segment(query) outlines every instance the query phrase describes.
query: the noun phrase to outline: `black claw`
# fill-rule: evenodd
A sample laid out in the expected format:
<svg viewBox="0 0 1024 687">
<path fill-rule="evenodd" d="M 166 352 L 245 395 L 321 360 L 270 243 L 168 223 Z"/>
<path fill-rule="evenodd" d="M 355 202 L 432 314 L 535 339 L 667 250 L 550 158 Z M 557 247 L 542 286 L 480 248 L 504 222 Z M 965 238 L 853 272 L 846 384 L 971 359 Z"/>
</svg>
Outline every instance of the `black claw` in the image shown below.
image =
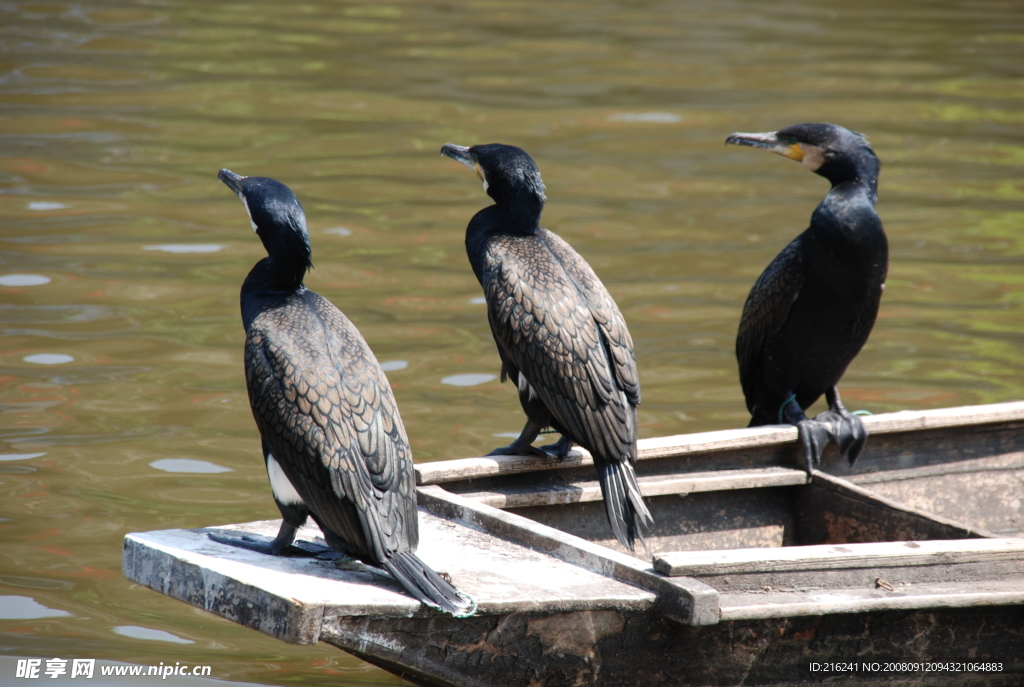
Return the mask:
<svg viewBox="0 0 1024 687">
<path fill-rule="evenodd" d="M 848 458 L 850 465 L 853 465 L 866 443 L 867 437 L 867 432 L 860 418 L 850 413 L 840 406 L 818 415 L 814 420 L 830 424 L 841 455 Z"/>
<path fill-rule="evenodd" d="M 799 437 L 804 450 L 805 466 L 808 475 L 812 474 L 814 470 L 820 463 L 821 457 L 827 444 L 834 438 L 831 426 L 823 422 L 808 419 L 797 423 Z"/>
</svg>

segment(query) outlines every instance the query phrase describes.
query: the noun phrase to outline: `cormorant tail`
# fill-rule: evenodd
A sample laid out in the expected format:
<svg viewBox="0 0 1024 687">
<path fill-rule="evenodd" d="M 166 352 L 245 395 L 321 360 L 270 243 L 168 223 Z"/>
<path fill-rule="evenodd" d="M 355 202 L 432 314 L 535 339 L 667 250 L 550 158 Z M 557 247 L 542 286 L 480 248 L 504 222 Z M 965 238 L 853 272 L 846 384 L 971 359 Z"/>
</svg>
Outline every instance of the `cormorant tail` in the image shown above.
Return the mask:
<svg viewBox="0 0 1024 687">
<path fill-rule="evenodd" d="M 624 460 L 603 462 L 597 466 L 599 479 L 609 522 L 618 541 L 629 550 L 633 552 L 636 539 L 643 539 L 643 533 L 655 523 L 643 500 L 631 462 Z"/>
<path fill-rule="evenodd" d="M 475 612 L 475 604 L 469 597 L 462 594 L 422 561 L 413 552 L 401 552 L 385 560 L 382 565 L 410 594 L 421 602 L 457 617 L 465 617 Z"/>
</svg>

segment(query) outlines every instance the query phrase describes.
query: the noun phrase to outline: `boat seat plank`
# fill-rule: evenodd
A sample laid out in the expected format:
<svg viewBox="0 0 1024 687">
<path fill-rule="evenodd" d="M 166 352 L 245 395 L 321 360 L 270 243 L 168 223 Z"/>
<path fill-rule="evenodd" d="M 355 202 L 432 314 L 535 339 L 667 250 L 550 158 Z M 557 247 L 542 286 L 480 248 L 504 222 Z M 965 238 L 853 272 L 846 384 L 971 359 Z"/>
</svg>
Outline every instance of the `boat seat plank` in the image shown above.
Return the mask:
<svg viewBox="0 0 1024 687">
<path fill-rule="evenodd" d="M 859 588 L 820 590 L 770 590 L 724 593 L 720 595 L 721 621 L 763 619 L 815 615 L 821 616 L 838 613 L 856 613 L 901 610 L 982 607 L 1024 604 L 1024 586 L 1020 579 L 973 581 L 967 583 L 945 583 L 892 585 L 892 590 L 872 585 Z"/>
<path fill-rule="evenodd" d="M 878 568 L 1001 561 L 1024 561 L 1024 539 L 1007 538 L 886 542 L 781 547 L 777 548 L 671 552 L 654 556 L 654 567 L 659 573 L 671 576 L 694 576 L 837 569 L 860 567 Z"/>
</svg>

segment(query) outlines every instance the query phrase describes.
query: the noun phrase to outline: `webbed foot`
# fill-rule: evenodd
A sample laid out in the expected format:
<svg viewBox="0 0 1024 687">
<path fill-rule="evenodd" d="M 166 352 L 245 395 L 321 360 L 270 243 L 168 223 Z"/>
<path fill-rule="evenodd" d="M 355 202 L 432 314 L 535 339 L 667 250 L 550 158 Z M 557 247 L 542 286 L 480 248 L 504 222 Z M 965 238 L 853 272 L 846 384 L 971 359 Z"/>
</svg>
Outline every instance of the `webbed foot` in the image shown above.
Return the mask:
<svg viewBox="0 0 1024 687">
<path fill-rule="evenodd" d="M 821 457 L 827 445 L 834 437 L 832 428 L 830 424 L 817 420 L 804 419 L 796 423 L 799 438 L 804 450 L 805 468 L 808 475 L 812 474 L 814 470 L 820 463 Z"/>
<path fill-rule="evenodd" d="M 853 465 L 865 445 L 868 434 L 861 419 L 847 411 L 840 400 L 838 389 L 834 388 L 825 394 L 831 409 L 818 415 L 815 420 L 829 423 L 832 427 L 841 455 L 847 456 L 850 465 Z"/>
<path fill-rule="evenodd" d="M 272 556 L 302 557 L 314 557 L 329 549 L 321 545 L 305 541 L 293 542 L 294 530 L 291 537 L 283 541 L 280 534 L 274 540 L 268 541 L 262 537 L 246 534 L 235 536 L 207 533 L 208 538 L 219 543 L 245 549 Z"/>
<path fill-rule="evenodd" d="M 555 459 L 559 461 L 564 461 L 574 444 L 572 440 L 563 435 L 558 442 L 540 447 L 540 450 L 547 456 Z"/>
<path fill-rule="evenodd" d="M 531 455 L 546 458 L 550 456 L 542 450 L 531 445 L 543 428 L 536 422 L 529 418 L 519 437 L 509 445 L 504 447 L 500 447 L 487 454 L 488 456 L 505 455 Z"/>
<path fill-rule="evenodd" d="M 524 445 L 519 443 L 518 440 L 507 446 L 497 448 L 486 454 L 487 456 L 510 455 L 531 455 L 544 458 L 551 457 L 541 449 L 528 444 Z"/>
</svg>

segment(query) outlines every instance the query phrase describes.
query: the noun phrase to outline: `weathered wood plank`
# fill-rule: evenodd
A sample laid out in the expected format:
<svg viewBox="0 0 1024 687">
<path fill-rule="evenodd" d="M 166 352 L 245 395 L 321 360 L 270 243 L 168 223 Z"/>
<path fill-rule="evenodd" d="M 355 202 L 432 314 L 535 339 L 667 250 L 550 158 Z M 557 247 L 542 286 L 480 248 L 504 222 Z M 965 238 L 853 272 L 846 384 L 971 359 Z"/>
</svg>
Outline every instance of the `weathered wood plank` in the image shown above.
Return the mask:
<svg viewBox="0 0 1024 687">
<path fill-rule="evenodd" d="M 867 567 L 878 568 L 949 564 L 975 562 L 1024 561 L 1024 539 L 965 539 L 955 540 L 907 541 L 785 547 L 768 549 L 744 549 L 717 551 L 673 552 L 658 555 L 654 559 L 655 570 L 662 574 L 672 576 L 692 576 L 835 569 L 855 567 Z"/>
<path fill-rule="evenodd" d="M 654 611 L 613 614 L 605 612 L 552 615 L 520 614 L 499 617 L 479 616 L 461 620 L 443 617 L 423 618 L 337 618 L 325 623 L 322 639 L 418 683 L 435 687 L 524 686 L 528 685 L 608 687 L 639 685 L 645 687 L 787 685 L 828 684 L 879 687 L 1020 687 L 1024 668 L 1024 606 L 995 606 L 979 608 L 939 608 L 728 621 L 710 627 L 689 627 L 664 618 Z M 968 670 L 946 673 L 924 671 L 896 673 L 861 667 L 891 660 L 927 663 L 938 661 L 1002 662 L 999 672 Z M 856 664 L 857 671 L 810 671 L 810 663 Z"/>
<path fill-rule="evenodd" d="M 774 426 L 728 430 L 646 439 L 638 441 L 638 460 L 642 461 L 660 458 L 753 449 L 794 443 L 798 440 L 795 426 Z M 999 423 L 1024 421 L 1024 401 L 1006 403 L 881 414 L 862 418 L 870 434 L 879 435 Z M 586 450 L 575 447 L 563 462 L 530 456 L 490 456 L 422 464 L 416 466 L 418 484 L 425 485 L 535 471 L 564 469 L 592 465 L 592 458 Z"/>
<path fill-rule="evenodd" d="M 729 470 L 666 476 L 659 475 L 638 477 L 638 484 L 644 497 L 739 489 L 763 488 L 806 484 L 810 480 L 805 472 L 797 469 L 778 467 L 769 467 L 746 470 Z M 587 480 L 532 487 L 517 487 L 499 491 L 460 492 L 461 496 L 472 499 L 489 506 L 502 509 L 565 504 L 599 501 L 603 498 L 599 482 L 595 480 Z"/>
<path fill-rule="evenodd" d="M 125 538 L 124 573 L 128 579 L 288 642 L 305 644 L 317 642 L 323 618 L 338 616 L 400 617 L 437 614 L 409 596 L 388 574 L 355 562 L 342 569 L 331 562 L 314 559 L 269 556 L 211 541 L 205 534 L 215 530 L 240 530 L 272 539 L 280 521 L 267 521 L 238 526 L 128 534 Z M 458 588 L 474 596 L 481 613 L 499 614 L 526 611 L 555 612 L 651 607 L 656 596 L 647 590 L 476 530 L 443 520 L 421 509 L 419 557 L 439 572 L 447 573 Z M 311 541 L 320 538 L 319 529 L 307 525 L 298 536 Z"/>
<path fill-rule="evenodd" d="M 964 583 L 896 586 L 892 589 L 870 587 L 857 589 L 769 591 L 722 593 L 721 598 L 721 617 L 723 621 L 777 618 L 811 615 L 821 616 L 840 613 L 855 613 L 903 610 L 1008 606 L 1024 604 L 1024 584 L 1018 579 Z"/>
<path fill-rule="evenodd" d="M 650 565 L 640 560 L 522 517 L 452 494 L 437 486 L 418 487 L 419 503 L 432 513 L 448 520 L 476 528 L 587 569 L 648 590 L 657 594 L 657 604 L 661 612 L 679 622 L 692 625 L 705 625 L 718 623 L 718 594 L 716 590 L 689 578 L 669 578 L 656 574 Z"/>
</svg>

